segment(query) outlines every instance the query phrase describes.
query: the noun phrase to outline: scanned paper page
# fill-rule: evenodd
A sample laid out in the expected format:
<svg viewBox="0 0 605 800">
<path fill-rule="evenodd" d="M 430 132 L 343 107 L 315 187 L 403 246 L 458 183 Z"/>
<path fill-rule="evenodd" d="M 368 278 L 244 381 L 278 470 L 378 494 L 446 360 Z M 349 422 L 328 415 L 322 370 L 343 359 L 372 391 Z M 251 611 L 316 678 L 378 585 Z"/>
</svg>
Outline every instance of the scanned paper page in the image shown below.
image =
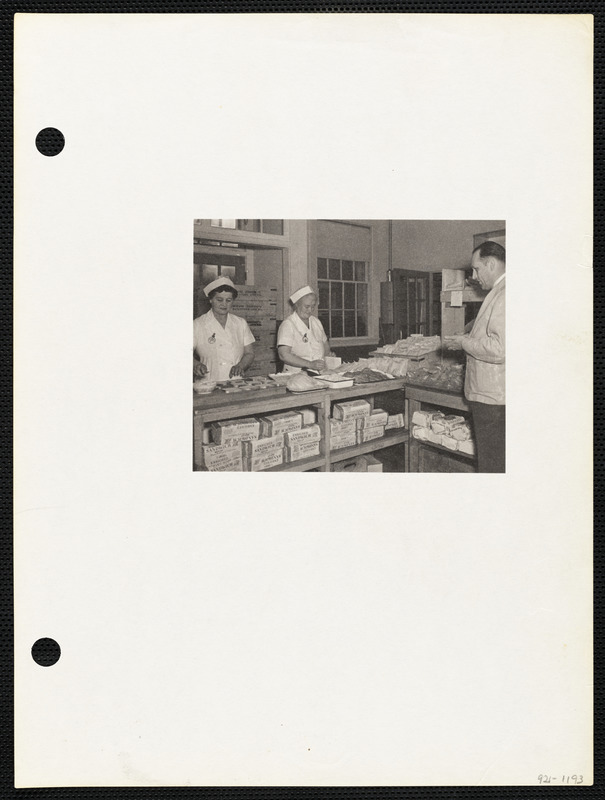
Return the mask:
<svg viewBox="0 0 605 800">
<path fill-rule="evenodd" d="M 18 786 L 173 785 L 528 785 L 592 783 L 591 519 L 592 17 L 557 15 L 39 15 L 16 15 L 15 168 L 15 360 L 16 778 Z M 218 213 L 236 219 L 505 220 L 508 252 L 507 471 L 505 475 L 409 474 L 202 473 L 191 470 L 191 361 L 192 222 Z M 37 133 L 50 125 L 64 133 L 65 147 L 58 156 L 44 157 L 35 147 Z M 60 643 L 61 659 L 43 668 L 31 659 L 32 644 L 44 636 Z M 294 263 L 293 275 L 305 276 L 305 263 Z"/>
</svg>

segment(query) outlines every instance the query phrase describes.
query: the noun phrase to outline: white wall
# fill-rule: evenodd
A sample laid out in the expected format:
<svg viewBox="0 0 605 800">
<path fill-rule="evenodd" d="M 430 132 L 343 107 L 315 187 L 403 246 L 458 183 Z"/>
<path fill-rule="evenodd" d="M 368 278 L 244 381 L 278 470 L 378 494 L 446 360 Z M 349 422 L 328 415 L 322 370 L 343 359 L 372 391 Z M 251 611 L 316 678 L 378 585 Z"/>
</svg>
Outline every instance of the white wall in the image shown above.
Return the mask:
<svg viewBox="0 0 605 800">
<path fill-rule="evenodd" d="M 428 220 L 406 221 L 393 221 L 393 268 L 410 269 L 428 271 L 438 271 L 444 268 L 467 268 L 469 264 L 473 245 L 474 234 L 491 232 L 505 228 L 505 220 Z"/>
</svg>

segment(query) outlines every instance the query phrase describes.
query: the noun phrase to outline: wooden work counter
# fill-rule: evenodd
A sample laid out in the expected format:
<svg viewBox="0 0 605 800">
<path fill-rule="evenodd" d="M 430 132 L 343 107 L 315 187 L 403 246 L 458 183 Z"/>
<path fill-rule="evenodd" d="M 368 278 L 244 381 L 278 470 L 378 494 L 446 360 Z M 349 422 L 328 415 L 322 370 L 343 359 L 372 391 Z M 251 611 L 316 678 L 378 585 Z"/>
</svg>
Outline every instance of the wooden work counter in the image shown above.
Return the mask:
<svg viewBox="0 0 605 800">
<path fill-rule="evenodd" d="M 193 441 L 194 469 L 201 469 L 201 449 L 204 427 L 211 422 L 251 416 L 262 416 L 266 414 L 306 407 L 314 407 L 317 412 L 317 421 L 321 428 L 320 455 L 294 462 L 282 464 L 266 471 L 306 471 L 312 469 L 329 472 L 331 464 L 398 444 L 407 447 L 409 436 L 407 428 L 387 431 L 383 437 L 354 446 L 330 451 L 330 420 L 332 403 L 357 398 L 366 398 L 373 407 L 375 396 L 390 392 L 402 392 L 406 379 L 397 378 L 373 383 L 357 385 L 346 389 L 322 389 L 301 393 L 291 393 L 283 387 L 278 387 L 231 394 L 225 394 L 216 391 L 209 395 L 193 395 Z M 407 463 L 407 451 L 404 456 Z"/>
</svg>

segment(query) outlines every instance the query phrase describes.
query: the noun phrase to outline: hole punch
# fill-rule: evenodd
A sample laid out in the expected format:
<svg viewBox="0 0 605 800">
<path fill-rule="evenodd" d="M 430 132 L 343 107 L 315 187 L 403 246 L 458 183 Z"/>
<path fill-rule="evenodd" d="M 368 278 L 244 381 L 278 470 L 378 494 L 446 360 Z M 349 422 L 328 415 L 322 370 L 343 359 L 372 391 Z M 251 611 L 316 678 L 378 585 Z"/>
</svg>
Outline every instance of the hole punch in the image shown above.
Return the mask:
<svg viewBox="0 0 605 800">
<path fill-rule="evenodd" d="M 39 665 L 45 667 L 52 666 L 57 663 L 61 655 L 61 649 L 58 643 L 53 638 L 41 638 L 36 641 L 32 647 L 31 653 L 34 661 Z"/>
<path fill-rule="evenodd" d="M 49 127 L 40 131 L 36 137 L 35 143 L 38 150 L 41 154 L 50 157 L 58 155 L 63 149 L 65 145 L 65 138 L 61 132 L 57 128 Z"/>
</svg>

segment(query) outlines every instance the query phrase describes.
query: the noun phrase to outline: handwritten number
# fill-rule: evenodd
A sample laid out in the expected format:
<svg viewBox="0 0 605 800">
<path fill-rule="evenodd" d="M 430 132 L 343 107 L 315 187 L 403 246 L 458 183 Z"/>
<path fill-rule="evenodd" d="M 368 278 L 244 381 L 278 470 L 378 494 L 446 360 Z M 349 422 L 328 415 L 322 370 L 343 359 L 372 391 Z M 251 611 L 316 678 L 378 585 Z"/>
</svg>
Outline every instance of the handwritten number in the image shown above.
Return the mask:
<svg viewBox="0 0 605 800">
<path fill-rule="evenodd" d="M 564 784 L 568 784 L 572 781 L 575 785 L 579 785 L 583 783 L 583 775 L 574 774 L 570 776 L 563 775 L 560 781 Z M 537 779 L 540 784 L 549 784 L 557 781 L 557 777 L 544 774 L 540 774 Z"/>
</svg>

